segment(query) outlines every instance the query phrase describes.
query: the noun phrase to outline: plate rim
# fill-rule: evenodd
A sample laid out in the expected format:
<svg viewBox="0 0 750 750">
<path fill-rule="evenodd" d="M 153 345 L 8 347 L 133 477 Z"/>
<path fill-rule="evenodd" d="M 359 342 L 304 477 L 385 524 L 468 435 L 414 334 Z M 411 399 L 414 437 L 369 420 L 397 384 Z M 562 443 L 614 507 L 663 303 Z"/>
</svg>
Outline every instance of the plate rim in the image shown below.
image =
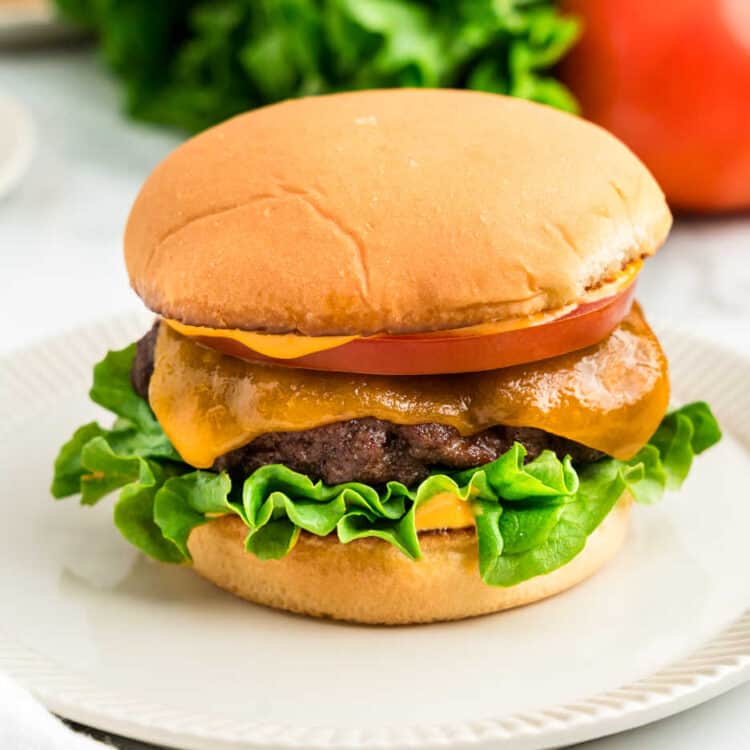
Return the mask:
<svg viewBox="0 0 750 750">
<path fill-rule="evenodd" d="M 750 680 L 750 608 L 732 624 L 691 653 L 634 682 L 574 702 L 494 718 L 452 722 L 360 728 L 321 726 L 298 726 L 245 721 L 191 712 L 110 692 L 21 645 L 0 630 L 0 669 L 31 691 L 52 712 L 81 723 L 143 741 L 191 750 L 269 748 L 302 748 L 324 750 L 409 747 L 423 749 L 442 747 L 512 747 L 516 750 L 540 750 L 592 739 L 639 726 L 685 710 Z M 58 355 L 70 371 L 58 386 L 65 389 L 80 378 L 83 365 L 77 354 L 89 352 L 84 367 L 88 370 L 93 341 L 103 349 L 128 335 L 139 336 L 148 320 L 146 313 L 134 310 L 87 325 L 75 327 L 0 356 L 0 385 L 38 395 L 35 377 L 29 378 L 28 361 Z M 704 359 L 708 352 L 722 380 L 730 385 L 743 377 L 735 372 L 750 371 L 750 358 L 673 325 L 654 326 L 672 357 Z M 744 449 L 750 451 L 750 426 L 735 422 L 729 409 L 733 397 L 731 389 L 716 407 L 723 424 Z M 22 419 L 6 422 L 7 430 Z M 58 394 L 47 392 L 51 400 Z"/>
</svg>

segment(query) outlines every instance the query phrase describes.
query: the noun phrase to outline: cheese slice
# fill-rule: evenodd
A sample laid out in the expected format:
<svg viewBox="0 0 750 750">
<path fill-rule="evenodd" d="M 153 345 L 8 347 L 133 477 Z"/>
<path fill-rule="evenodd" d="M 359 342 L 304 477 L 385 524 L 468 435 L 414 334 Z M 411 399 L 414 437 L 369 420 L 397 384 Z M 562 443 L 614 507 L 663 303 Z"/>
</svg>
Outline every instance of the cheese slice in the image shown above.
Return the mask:
<svg viewBox="0 0 750 750">
<path fill-rule="evenodd" d="M 269 334 L 233 329 L 216 329 L 208 327 L 188 325 L 173 319 L 165 319 L 166 324 L 184 336 L 200 339 L 221 339 L 234 341 L 264 356 L 281 360 L 294 359 L 315 353 L 340 347 L 356 339 L 367 338 L 360 336 L 305 336 L 297 334 Z M 579 305 L 596 301 L 615 294 L 632 284 L 643 263 L 639 260 L 633 262 L 605 283 L 586 293 L 578 303 L 532 315 L 456 329 L 419 333 L 419 338 L 441 337 L 464 337 L 487 336 L 548 323 L 571 312 Z"/>
<path fill-rule="evenodd" d="M 309 337 L 292 334 L 276 335 L 251 332 L 235 329 L 214 329 L 206 327 L 187 325 L 172 319 L 166 319 L 166 323 L 177 332 L 185 336 L 204 338 L 217 338 L 233 340 L 254 351 L 264 356 L 279 359 L 293 359 L 329 349 L 336 348 L 354 340 L 358 336 L 331 336 Z"/>
<path fill-rule="evenodd" d="M 158 420 L 184 461 L 198 468 L 209 468 L 219 456 L 250 442 L 263 433 L 305 430 L 344 420 L 373 417 L 399 424 L 441 423 L 452 426 L 464 436 L 498 425 L 538 428 L 562 436 L 620 458 L 630 458 L 646 443 L 665 413 L 669 395 L 666 358 L 636 305 L 626 319 L 604 341 L 586 349 L 539 362 L 487 372 L 413 377 L 361 375 L 301 370 L 240 360 L 200 345 L 163 324 L 157 337 L 154 372 L 150 382 L 149 399 Z"/>
<path fill-rule="evenodd" d="M 475 519 L 469 502 L 460 499 L 450 492 L 444 492 L 435 495 L 427 500 L 417 508 L 415 515 L 415 522 L 417 531 L 422 531 L 440 529 L 458 529 L 471 527 L 475 525 Z"/>
</svg>

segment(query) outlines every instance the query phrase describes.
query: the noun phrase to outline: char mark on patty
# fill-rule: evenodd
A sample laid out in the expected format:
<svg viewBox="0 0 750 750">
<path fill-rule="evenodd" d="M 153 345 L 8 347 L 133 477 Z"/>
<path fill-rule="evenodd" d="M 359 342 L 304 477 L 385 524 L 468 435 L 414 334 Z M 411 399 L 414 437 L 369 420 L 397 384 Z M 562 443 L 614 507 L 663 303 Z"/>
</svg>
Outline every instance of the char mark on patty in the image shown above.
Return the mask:
<svg viewBox="0 0 750 750">
<path fill-rule="evenodd" d="M 605 454 L 575 442 L 535 428 L 498 426 L 464 437 L 454 427 L 437 423 L 402 425 L 375 418 L 362 418 L 338 422 L 302 431 L 265 433 L 246 445 L 220 456 L 213 465 L 214 471 L 226 470 L 233 476 L 244 477 L 263 465 L 280 463 L 328 484 L 355 481 L 371 484 L 382 484 L 393 479 L 410 487 L 438 469 L 457 470 L 475 467 L 493 461 L 518 441 L 527 449 L 527 462 L 546 449 L 552 450 L 559 456 L 570 455 L 575 463 L 592 463 Z M 158 329 L 158 323 L 138 342 L 131 378 L 135 391 L 148 400 L 148 384 L 153 373 L 156 336 Z"/>
</svg>

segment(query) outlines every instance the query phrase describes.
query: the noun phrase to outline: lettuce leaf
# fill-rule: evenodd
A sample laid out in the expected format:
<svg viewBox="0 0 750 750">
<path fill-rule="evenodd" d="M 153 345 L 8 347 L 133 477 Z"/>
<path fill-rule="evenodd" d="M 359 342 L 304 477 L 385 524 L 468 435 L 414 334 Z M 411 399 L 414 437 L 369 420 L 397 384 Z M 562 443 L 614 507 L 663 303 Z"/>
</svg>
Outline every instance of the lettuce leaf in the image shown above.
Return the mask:
<svg viewBox="0 0 750 750">
<path fill-rule="evenodd" d="M 191 131 L 198 131 L 242 111 L 292 97 L 356 89 L 410 86 L 469 88 L 523 97 L 575 112 L 576 102 L 567 88 L 554 77 L 554 67 L 574 43 L 580 30 L 578 20 L 561 12 L 554 0 L 473 0 L 469 2 L 435 2 L 431 0 L 221 0 L 190 0 L 160 4 L 145 0 L 56 0 L 57 7 L 70 20 L 95 33 L 105 62 L 124 85 L 126 106 L 131 116 Z"/>
<path fill-rule="evenodd" d="M 182 462 L 181 458 L 172 446 L 155 417 L 148 403 L 134 391 L 131 381 L 131 372 L 135 356 L 135 343 L 121 350 L 111 351 L 94 367 L 93 384 L 89 394 L 91 400 L 118 416 L 109 439 L 116 451 L 122 454 L 165 459 Z"/>
<path fill-rule="evenodd" d="M 517 517 L 510 523 L 501 523 L 509 511 L 505 510 L 500 514 L 497 534 L 504 542 L 500 555 L 482 554 L 481 526 L 478 522 L 480 576 L 487 584 L 498 586 L 511 586 L 533 577 L 551 572 L 573 559 L 583 548 L 588 537 L 606 517 L 627 486 L 619 462 L 606 459 L 584 468 L 579 477 L 579 489 L 570 501 L 561 506 L 538 509 L 536 517 L 525 517 L 526 513 L 515 511 Z M 535 528 L 542 528 L 543 533 L 534 534 Z M 532 538 L 524 539 L 525 534 Z"/>
<path fill-rule="evenodd" d="M 665 486 L 669 489 L 678 489 L 688 475 L 694 455 L 699 454 L 720 440 L 721 432 L 706 402 L 696 402 L 666 416 L 650 441 L 650 445 L 657 449 L 660 455 L 665 475 Z"/>
<path fill-rule="evenodd" d="M 667 489 L 677 489 L 685 479 L 695 456 L 717 443 L 722 434 L 709 408 L 703 401 L 687 405 L 667 415 L 647 445 L 629 462 L 609 458 L 575 469 L 569 456 L 561 459 L 549 450 L 526 463 L 526 448 L 517 443 L 491 463 L 465 471 L 433 474 L 414 488 L 393 481 L 380 488 L 353 481 L 331 487 L 281 465 L 265 465 L 240 482 L 232 480 L 228 474 L 196 470 L 182 462 L 161 429 L 148 404 L 135 393 L 129 379 L 135 351 L 133 346 L 110 354 L 95 367 L 91 398 L 118 416 L 110 430 L 93 423 L 82 426 L 61 449 L 56 461 L 51 493 L 58 498 L 80 493 L 82 504 L 91 505 L 116 489 L 122 490 L 115 506 L 115 524 L 128 541 L 155 559 L 167 562 L 190 562 L 188 540 L 192 530 L 220 515 L 234 514 L 247 526 L 246 550 L 262 559 L 279 559 L 290 552 L 302 531 L 320 536 L 336 533 L 341 543 L 369 537 L 385 540 L 414 561 L 422 557 L 415 520 L 418 507 L 435 495 L 448 491 L 470 504 L 475 515 L 480 575 L 488 585 L 510 586 L 557 569 L 574 558 L 626 489 L 641 504 L 655 503 Z"/>
</svg>

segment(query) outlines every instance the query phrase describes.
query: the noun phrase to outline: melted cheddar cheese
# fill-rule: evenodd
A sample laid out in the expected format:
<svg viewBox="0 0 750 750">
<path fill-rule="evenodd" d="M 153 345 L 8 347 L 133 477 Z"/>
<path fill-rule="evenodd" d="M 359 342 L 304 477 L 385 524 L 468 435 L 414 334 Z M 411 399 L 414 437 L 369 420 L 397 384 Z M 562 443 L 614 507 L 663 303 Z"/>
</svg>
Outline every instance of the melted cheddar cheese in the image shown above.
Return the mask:
<svg viewBox="0 0 750 750">
<path fill-rule="evenodd" d="M 474 526 L 475 522 L 470 503 L 461 499 L 449 492 L 437 494 L 425 501 L 417 509 L 415 515 L 415 523 L 417 531 L 423 531 L 437 529 L 458 529 Z"/>
<path fill-rule="evenodd" d="M 467 435 L 499 424 L 521 427 L 536 427 L 624 459 L 633 456 L 655 431 L 667 407 L 669 392 L 666 361 L 659 344 L 637 306 L 605 340 L 586 349 L 543 361 L 493 371 L 455 375 L 396 377 L 309 371 L 254 363 L 227 356 L 184 337 L 165 324 L 160 327 L 155 353 L 155 365 L 148 397 L 158 420 L 184 461 L 198 468 L 210 467 L 216 458 L 269 432 L 298 431 L 353 418 L 374 417 L 400 424 L 444 423 Z"/>
<path fill-rule="evenodd" d="M 331 336 L 307 337 L 294 334 L 275 335 L 244 331 L 236 329 L 213 329 L 208 327 L 187 325 L 171 319 L 165 319 L 166 323 L 177 332 L 185 336 L 214 339 L 231 339 L 264 356 L 277 359 L 294 359 L 318 352 L 339 347 L 357 338 L 357 336 Z"/>
</svg>

